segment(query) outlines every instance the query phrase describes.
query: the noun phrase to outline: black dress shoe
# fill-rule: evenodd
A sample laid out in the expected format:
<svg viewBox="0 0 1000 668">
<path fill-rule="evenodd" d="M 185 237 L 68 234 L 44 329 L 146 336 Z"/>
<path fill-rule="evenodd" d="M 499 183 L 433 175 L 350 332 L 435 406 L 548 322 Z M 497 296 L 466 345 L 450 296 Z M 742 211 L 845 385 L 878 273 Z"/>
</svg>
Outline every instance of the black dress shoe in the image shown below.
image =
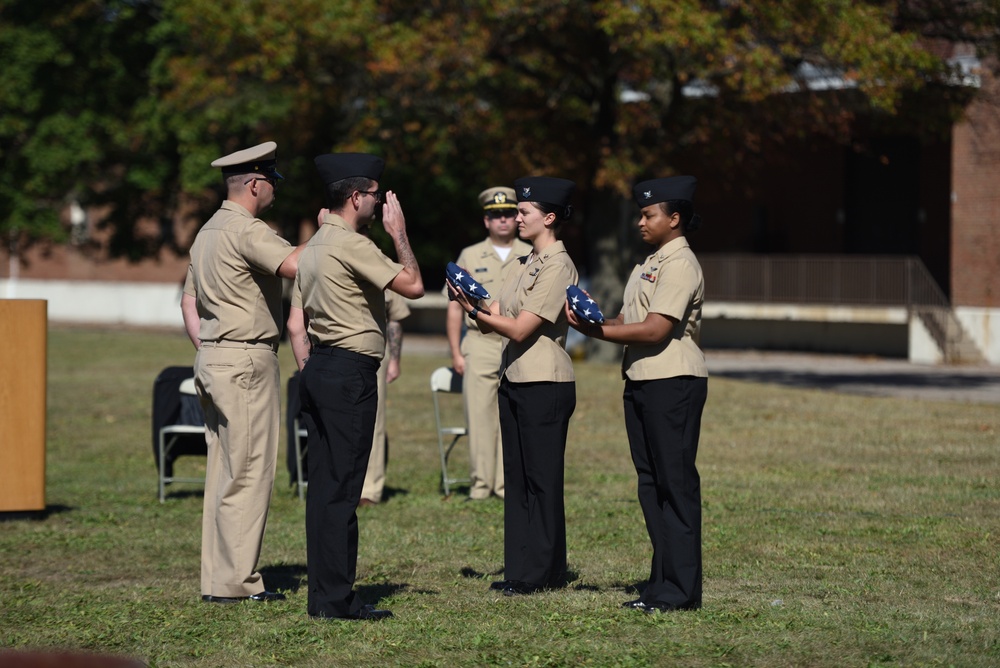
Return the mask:
<svg viewBox="0 0 1000 668">
<path fill-rule="evenodd" d="M 505 589 L 512 584 L 507 580 L 503 580 L 501 581 L 495 581 L 490 584 L 489 588 L 490 590 L 501 591 Z"/>
<path fill-rule="evenodd" d="M 282 601 L 286 600 L 286 596 L 282 593 L 266 591 L 265 591 L 249 596 L 249 600 L 257 602 L 265 602 Z"/>
<path fill-rule="evenodd" d="M 502 589 L 503 595 L 509 597 L 521 595 L 530 595 L 543 590 L 543 586 L 520 581 L 508 581 L 506 586 Z"/>
<path fill-rule="evenodd" d="M 622 608 L 636 609 L 640 609 L 646 606 L 641 599 L 636 599 L 634 600 L 627 601 L 621 604 Z"/>
<path fill-rule="evenodd" d="M 360 610 L 355 618 L 359 620 L 379 621 L 395 617 L 391 611 L 384 609 L 376 609 L 373 605 L 367 604 Z"/>
<path fill-rule="evenodd" d="M 207 602 L 221 604 L 233 604 L 248 600 L 256 602 L 269 602 L 286 600 L 286 595 L 275 592 L 264 591 L 260 593 L 244 597 L 227 597 L 207 595 L 202 595 L 202 601 Z"/>
</svg>

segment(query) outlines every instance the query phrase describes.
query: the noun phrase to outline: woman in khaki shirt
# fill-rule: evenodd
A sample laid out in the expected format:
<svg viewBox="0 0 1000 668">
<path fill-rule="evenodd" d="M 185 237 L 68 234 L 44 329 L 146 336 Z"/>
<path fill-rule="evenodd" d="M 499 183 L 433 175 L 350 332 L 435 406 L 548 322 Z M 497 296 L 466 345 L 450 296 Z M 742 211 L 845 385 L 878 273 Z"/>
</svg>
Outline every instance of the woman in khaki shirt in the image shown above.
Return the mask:
<svg viewBox="0 0 1000 668">
<path fill-rule="evenodd" d="M 699 474 L 695 465 L 702 413 L 707 397 L 707 370 L 703 354 L 698 344 L 704 291 L 702 271 L 684 236 L 701 225 L 692 205 L 696 183 L 695 177 L 681 176 L 641 182 L 634 187 L 634 196 L 642 210 L 638 226 L 643 239 L 657 249 L 634 269 L 626 287 L 621 315 L 600 325 L 583 322 L 566 306 L 570 324 L 586 335 L 626 345 L 623 362 L 625 423 L 638 480 L 638 495 L 653 548 L 653 556 L 649 580 L 639 599 L 626 602 L 622 606 L 649 613 L 700 608 L 702 601 L 701 510 Z"/>
<path fill-rule="evenodd" d="M 571 359 L 564 348 L 568 325 L 564 309 L 566 287 L 577 282 L 578 272 L 557 235 L 561 223 L 572 215 L 569 203 L 574 187 L 573 181 L 548 177 L 525 177 L 514 182 L 518 203 L 517 221 L 520 238 L 532 244 L 532 252 L 508 273 L 497 299 L 487 307 L 480 307 L 451 285 L 450 292 L 483 332 L 497 331 L 504 341 L 500 370 L 501 383 L 498 394 L 502 436 L 505 485 L 504 510 L 504 559 L 505 579 L 490 586 L 510 597 L 566 585 L 566 537 L 564 501 L 564 457 L 569 420 L 576 406 L 575 381 Z"/>
</svg>

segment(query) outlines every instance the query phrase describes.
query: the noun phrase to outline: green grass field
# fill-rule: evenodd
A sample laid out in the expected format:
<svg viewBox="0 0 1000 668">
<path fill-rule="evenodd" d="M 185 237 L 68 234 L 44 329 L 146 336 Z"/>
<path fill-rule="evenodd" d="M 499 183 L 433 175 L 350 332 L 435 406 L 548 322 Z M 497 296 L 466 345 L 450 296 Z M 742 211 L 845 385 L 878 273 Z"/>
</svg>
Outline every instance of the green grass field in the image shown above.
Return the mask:
<svg viewBox="0 0 1000 668">
<path fill-rule="evenodd" d="M 183 334 L 52 328 L 49 341 L 47 515 L 42 519 L 0 521 L 0 647 L 24 650 L 70 650 L 134 656 L 153 666 L 908 666 L 998 666 L 1000 660 L 1000 414 L 996 406 L 863 397 L 711 379 L 699 457 L 704 505 L 705 607 L 700 611 L 651 616 L 618 607 L 648 572 L 650 550 L 637 501 L 621 413 L 621 384 L 616 366 L 578 362 L 578 406 L 570 427 L 566 479 L 569 563 L 574 579 L 567 589 L 508 600 L 486 589 L 502 566 L 502 501 L 464 503 L 462 493 L 443 499 L 428 375 L 445 357 L 404 355 L 402 378 L 389 388 L 389 501 L 360 511 L 359 589 L 368 601 L 393 610 L 397 618 L 383 623 L 312 621 L 306 615 L 304 507 L 288 483 L 283 451 L 260 565 L 269 586 L 287 590 L 287 603 L 220 606 L 201 603 L 199 593 L 200 487 L 175 485 L 165 505 L 158 502 L 150 432 L 152 383 L 163 366 L 192 364 L 194 353 Z M 198 457 L 178 460 L 178 475 L 202 470 Z M 284 379 L 294 370 L 289 349 L 280 352 Z M 2 434 L 3 448 L 17 447 L 16 434 Z M 460 471 L 466 460 L 460 451 L 453 460 Z"/>
</svg>

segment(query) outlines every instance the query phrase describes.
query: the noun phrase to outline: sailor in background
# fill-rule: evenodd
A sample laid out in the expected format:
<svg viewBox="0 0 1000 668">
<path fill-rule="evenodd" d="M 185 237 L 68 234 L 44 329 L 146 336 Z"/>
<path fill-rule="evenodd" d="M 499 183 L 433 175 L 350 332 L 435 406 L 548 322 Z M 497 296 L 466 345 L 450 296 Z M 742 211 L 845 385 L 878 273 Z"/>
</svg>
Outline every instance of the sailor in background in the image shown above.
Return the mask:
<svg viewBox="0 0 1000 668">
<path fill-rule="evenodd" d="M 462 385 L 466 414 L 468 418 L 468 438 L 470 454 L 470 500 L 488 499 L 492 495 L 504 498 L 503 454 L 497 397 L 500 383 L 499 374 L 502 340 L 498 333 L 481 331 L 477 321 L 467 320 L 460 304 L 452 300 L 448 305 L 446 329 L 454 370 L 463 377 Z M 456 263 L 491 294 L 496 294 L 511 269 L 520 266 L 518 259 L 528 254 L 532 247 L 517 237 L 517 202 L 513 189 L 496 185 L 479 193 L 479 201 L 483 209 L 483 224 L 487 232 L 487 238 L 462 250 Z M 463 336 L 463 319 L 467 328 Z"/>
</svg>

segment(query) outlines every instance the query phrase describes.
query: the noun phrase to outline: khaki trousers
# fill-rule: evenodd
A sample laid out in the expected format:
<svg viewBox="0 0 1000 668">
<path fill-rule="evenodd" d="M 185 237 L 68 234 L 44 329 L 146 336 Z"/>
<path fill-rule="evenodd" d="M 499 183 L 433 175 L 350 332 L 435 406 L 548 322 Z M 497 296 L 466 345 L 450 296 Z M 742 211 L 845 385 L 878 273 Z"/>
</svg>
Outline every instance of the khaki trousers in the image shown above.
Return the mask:
<svg viewBox="0 0 1000 668">
<path fill-rule="evenodd" d="M 367 499 L 377 503 L 381 502 L 384 488 L 387 459 L 386 409 L 387 387 L 387 370 L 389 359 L 388 351 L 382 360 L 377 373 L 378 400 L 374 435 L 362 492 L 362 499 Z"/>
<path fill-rule="evenodd" d="M 498 335 L 485 335 L 470 329 L 463 340 L 461 350 L 467 363 L 463 379 L 463 394 L 467 419 L 470 454 L 470 499 L 484 499 L 494 494 L 503 499 L 504 493 L 503 455 L 498 404 L 499 368 L 501 358 L 502 342 Z"/>
<path fill-rule="evenodd" d="M 201 578 L 201 595 L 243 597 L 261 593 L 265 588 L 260 573 L 256 571 L 272 492 L 277 460 L 279 425 L 279 366 L 275 350 L 266 344 L 246 344 L 246 348 L 229 347 L 245 344 L 204 343 L 195 357 L 196 385 L 206 419 L 206 438 L 208 450 L 202 531 Z"/>
</svg>

